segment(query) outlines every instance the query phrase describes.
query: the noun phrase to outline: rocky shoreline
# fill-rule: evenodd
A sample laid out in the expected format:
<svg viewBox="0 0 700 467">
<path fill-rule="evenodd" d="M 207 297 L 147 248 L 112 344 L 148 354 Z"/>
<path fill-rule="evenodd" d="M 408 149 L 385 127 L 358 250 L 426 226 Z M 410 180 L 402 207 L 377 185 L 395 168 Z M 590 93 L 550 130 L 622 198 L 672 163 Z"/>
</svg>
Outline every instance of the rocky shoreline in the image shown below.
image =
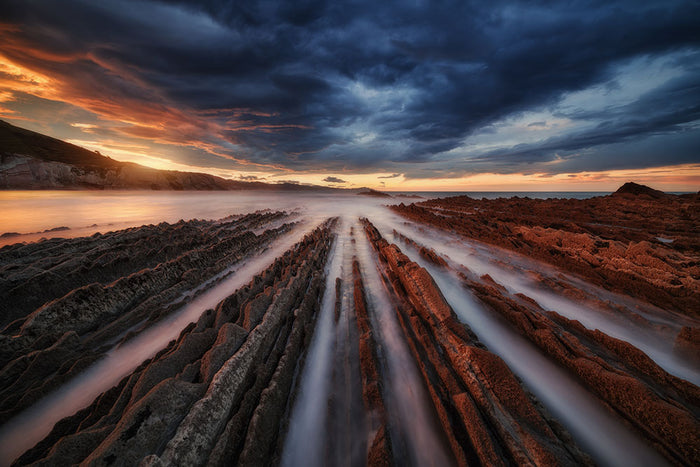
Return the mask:
<svg viewBox="0 0 700 467">
<path fill-rule="evenodd" d="M 204 312 L 199 320 L 185 328 L 177 339 L 85 409 L 59 423 L 44 440 L 17 460 L 17 464 L 49 465 L 84 462 L 94 465 L 136 465 L 162 465 L 183 464 L 194 465 L 234 463 L 249 465 L 258 464 L 279 455 L 278 433 L 288 411 L 298 366 L 303 364 L 304 351 L 312 334 L 319 300 L 324 286 L 322 271 L 332 240 L 332 220 L 310 234 L 249 284 L 223 300 L 216 308 Z"/>
<path fill-rule="evenodd" d="M 391 206 L 392 210 L 411 220 L 450 231 L 458 235 L 502 247 L 550 264 L 580 276 L 593 283 L 614 291 L 641 298 L 662 308 L 675 310 L 697 317 L 700 311 L 700 237 L 696 231 L 700 222 L 700 196 L 696 194 L 679 196 L 664 193 L 634 184 L 627 184 L 611 195 L 588 199 L 551 199 L 505 198 L 476 200 L 466 196 L 437 199 L 406 205 Z"/>
<path fill-rule="evenodd" d="M 383 279 L 394 297 L 397 307 L 396 312 L 414 358 L 420 363 L 420 370 L 457 464 L 464 465 L 483 463 L 490 465 L 529 464 L 592 465 L 592 461 L 576 447 L 558 425 L 550 425 L 547 420 L 551 418 L 531 396 L 524 391 L 519 382 L 502 360 L 488 351 L 468 327 L 460 322 L 427 271 L 408 259 L 395 244 L 389 244 L 367 219 L 362 219 L 364 229 L 383 266 Z"/>
<path fill-rule="evenodd" d="M 644 438 L 669 460 L 679 464 L 692 463 L 699 456 L 700 430 L 696 414 L 700 404 L 700 388 L 663 370 L 639 349 L 624 341 L 610 336 L 599 330 L 592 330 L 553 311 L 543 310 L 535 300 L 523 294 L 511 295 L 505 287 L 488 276 L 477 276 L 465 266 L 454 263 L 448 259 L 404 236 L 397 234 L 399 239 L 419 251 L 421 256 L 441 268 L 449 270 L 458 275 L 464 288 L 468 290 L 486 306 L 509 322 L 517 332 L 535 345 L 584 384 L 606 404 L 610 412 L 621 416 Z"/>
<path fill-rule="evenodd" d="M 57 239 L 0 247 L 0 289 L 3 293 L 0 344 L 0 452 L 8 452 L 3 430 L 49 395 L 66 387 L 80 394 L 80 380 L 96 365 L 115 357 L 155 330 L 175 325 L 171 319 L 202 296 L 217 290 L 216 298 L 149 353 L 135 353 L 133 365 L 68 417 L 56 417 L 34 446 L 0 460 L 1 465 L 300 465 L 420 465 L 432 459 L 439 465 L 592 465 L 609 460 L 553 406 L 521 378 L 523 369 L 500 354 L 504 348 L 482 336 L 475 308 L 501 324 L 500 340 L 519 338 L 581 388 L 634 442 L 623 449 L 646 449 L 656 462 L 693 466 L 700 458 L 700 388 L 674 372 L 657 352 L 659 348 L 690 368 L 688 375 L 697 377 L 698 323 L 692 305 L 696 299 L 698 236 L 691 228 L 697 198 L 672 196 L 629 187 L 614 196 L 590 200 L 473 200 L 463 197 L 391 207 L 403 218 L 328 218 L 313 226 L 283 212 L 265 211 L 219 219 L 150 225 L 80 238 Z M 300 409 L 321 427 L 316 434 L 298 433 Z M 471 248 L 485 255 L 491 275 L 460 253 Z M 677 217 L 666 223 L 652 223 L 661 202 L 669 205 Z M 309 355 L 319 368 L 320 379 L 308 379 Z M 570 214 L 556 226 L 553 218 L 564 209 Z M 619 222 L 612 219 L 612 209 L 624 209 Z M 616 322 L 632 333 L 621 339 Z M 596 268 L 587 254 L 602 258 Z M 516 277 L 530 285 L 514 288 Z M 639 255 L 640 244 L 653 253 Z M 299 407 L 302 394 L 311 404 Z M 584 321 L 583 310 L 597 320 Z M 634 212 L 633 201 L 645 207 Z M 244 280 L 228 285 L 239 274 Z M 503 246 L 521 254 L 504 253 Z"/>
<path fill-rule="evenodd" d="M 130 339 L 194 297 L 190 291 L 201 285 L 204 278 L 214 278 L 232 265 L 262 249 L 291 228 L 293 224 L 285 224 L 256 235 L 251 231 L 283 218 L 285 213 L 253 213 L 235 220 L 182 222 L 172 225 L 147 226 L 76 239 L 55 239 L 33 244 L 17 244 L 0 249 L 0 259 L 3 265 L 0 288 L 6 298 L 0 306 L 5 326 L 0 336 L 0 417 L 6 419 L 34 403 L 49 392 L 83 371 L 113 347 Z"/>
</svg>

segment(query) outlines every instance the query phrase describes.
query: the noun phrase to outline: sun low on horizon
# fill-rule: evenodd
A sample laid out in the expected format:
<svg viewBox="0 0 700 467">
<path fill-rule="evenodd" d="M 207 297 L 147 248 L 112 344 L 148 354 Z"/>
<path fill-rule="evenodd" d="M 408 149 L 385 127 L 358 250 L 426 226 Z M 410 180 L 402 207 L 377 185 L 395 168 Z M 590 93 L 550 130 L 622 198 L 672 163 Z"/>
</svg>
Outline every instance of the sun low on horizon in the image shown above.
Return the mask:
<svg viewBox="0 0 700 467">
<path fill-rule="evenodd" d="M 0 28 L 0 119 L 116 158 L 158 169 L 208 173 L 228 179 L 272 183 L 286 182 L 348 188 L 368 187 L 387 191 L 612 191 L 630 179 L 666 191 L 697 191 L 700 186 L 700 90 L 700 35 L 697 28 L 698 5 L 683 1 L 544 4 L 512 1 L 489 4 L 466 2 L 422 2 L 342 3 L 315 1 L 287 3 L 251 2 L 218 9 L 215 2 L 160 1 L 126 2 L 122 1 L 4 2 Z"/>
</svg>

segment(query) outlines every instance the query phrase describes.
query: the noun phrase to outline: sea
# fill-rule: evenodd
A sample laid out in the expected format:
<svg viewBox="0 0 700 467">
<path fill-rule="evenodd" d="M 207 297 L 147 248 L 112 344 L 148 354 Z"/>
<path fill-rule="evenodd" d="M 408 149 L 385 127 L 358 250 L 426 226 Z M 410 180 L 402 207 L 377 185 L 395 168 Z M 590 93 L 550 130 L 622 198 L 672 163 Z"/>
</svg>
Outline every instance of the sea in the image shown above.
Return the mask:
<svg viewBox="0 0 700 467">
<path fill-rule="evenodd" d="M 35 190 L 31 191 L 0 191 L 0 245 L 22 241 L 33 241 L 43 238 L 80 236 L 141 225 L 195 219 L 214 219 L 266 209 L 326 212 L 329 206 L 354 205 L 377 206 L 381 205 L 416 202 L 427 199 L 466 195 L 476 199 L 493 199 L 502 197 L 555 198 L 571 198 L 582 199 L 609 194 L 604 192 L 394 192 L 391 198 L 379 198 L 349 194 L 310 193 L 263 191 L 218 191 L 214 192 L 196 191 L 63 191 Z"/>
</svg>

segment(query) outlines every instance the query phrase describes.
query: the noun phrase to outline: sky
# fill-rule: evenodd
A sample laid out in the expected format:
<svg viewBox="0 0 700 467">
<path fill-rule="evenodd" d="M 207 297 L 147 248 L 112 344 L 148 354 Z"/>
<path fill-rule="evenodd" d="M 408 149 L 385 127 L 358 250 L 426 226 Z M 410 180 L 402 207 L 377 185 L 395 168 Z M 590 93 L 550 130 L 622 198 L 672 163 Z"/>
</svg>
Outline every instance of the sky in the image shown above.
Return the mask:
<svg viewBox="0 0 700 467">
<path fill-rule="evenodd" d="M 581 1 L 322 1 L 225 1 L 3 0 L 0 15 L 0 119 L 92 149 L 119 160 L 131 161 L 157 168 L 206 172 L 228 178 L 275 183 L 285 181 L 351 188 L 363 186 L 386 190 L 467 191 L 610 191 L 629 180 L 669 191 L 699 191 L 700 179 L 700 2 L 667 0 Z"/>
</svg>

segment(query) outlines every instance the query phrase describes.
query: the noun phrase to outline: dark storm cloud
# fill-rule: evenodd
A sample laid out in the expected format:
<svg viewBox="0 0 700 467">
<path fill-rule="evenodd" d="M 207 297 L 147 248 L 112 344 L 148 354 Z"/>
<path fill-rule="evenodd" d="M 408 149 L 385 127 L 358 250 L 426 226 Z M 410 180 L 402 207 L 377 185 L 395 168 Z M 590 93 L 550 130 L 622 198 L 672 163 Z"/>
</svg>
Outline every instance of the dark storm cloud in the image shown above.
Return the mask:
<svg viewBox="0 0 700 467">
<path fill-rule="evenodd" d="M 527 164 L 549 161 L 556 157 L 582 158 L 591 170 L 599 166 L 596 157 L 581 157 L 613 144 L 677 133 L 692 139 L 684 125 L 698 119 L 697 61 L 676 64 L 686 72 L 686 83 L 673 83 L 622 108 L 569 113 L 566 118 L 596 120 L 596 127 L 557 135 L 540 142 L 452 159 L 445 152 L 458 148 L 465 138 L 510 115 L 555 104 L 566 93 L 611 80 L 615 66 L 633 58 L 697 50 L 700 45 L 700 4 L 680 1 L 470 2 L 341 2 L 197 1 L 137 2 L 103 1 L 27 2 L 6 0 L 0 22 L 20 29 L 2 33 L 8 58 L 62 80 L 76 101 L 82 91 L 90 102 L 81 106 L 107 116 L 131 109 L 138 117 L 178 127 L 151 137 L 174 143 L 197 145 L 220 155 L 299 170 L 400 170 L 408 176 L 424 173 L 457 174 L 472 171 L 517 171 Z M 122 130 L 146 137 L 149 129 Z M 669 160 L 658 158 L 645 164 L 666 164 Z M 685 161 L 694 156 L 680 153 L 676 159 Z M 534 128 L 547 125 L 541 121 L 529 124 Z"/>
<path fill-rule="evenodd" d="M 700 143 L 700 133 L 686 123 L 700 120 L 700 87 L 694 78 L 675 79 L 642 96 L 632 103 L 616 108 L 609 107 L 598 111 L 577 111 L 573 114 L 558 114 L 562 116 L 600 122 L 592 128 L 555 137 L 533 144 L 525 144 L 486 153 L 473 158 L 470 162 L 498 166 L 505 172 L 509 166 L 522 169 L 521 165 L 554 160 L 558 158 L 571 159 L 568 163 L 554 166 L 553 170 L 571 169 L 586 170 L 579 159 L 585 160 L 588 166 L 602 169 L 648 167 L 662 163 L 667 165 L 698 162 Z M 599 151 L 603 146 L 628 142 L 635 148 L 633 152 L 620 147 L 615 151 Z M 639 140 L 652 137 L 654 141 L 665 140 L 663 144 L 650 144 L 651 140 L 639 147 Z M 664 144 L 672 144 L 675 148 L 663 148 Z M 579 153 L 586 150 L 584 157 Z"/>
</svg>

